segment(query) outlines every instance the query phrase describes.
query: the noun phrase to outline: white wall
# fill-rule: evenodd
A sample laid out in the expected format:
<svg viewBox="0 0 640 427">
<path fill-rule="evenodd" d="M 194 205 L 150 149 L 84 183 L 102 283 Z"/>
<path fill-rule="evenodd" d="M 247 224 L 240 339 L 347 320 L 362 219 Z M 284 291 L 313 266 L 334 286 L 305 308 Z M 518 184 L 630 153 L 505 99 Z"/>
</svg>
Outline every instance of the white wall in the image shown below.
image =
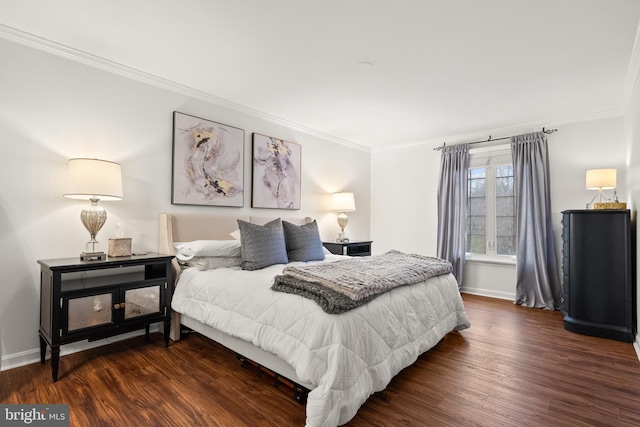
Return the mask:
<svg viewBox="0 0 640 427">
<path fill-rule="evenodd" d="M 636 73 L 630 76 L 631 88 L 628 107 L 625 116 L 625 139 L 626 145 L 625 150 L 627 166 L 627 193 L 625 199 L 628 204 L 628 208 L 632 209 L 632 213 L 637 228 L 637 214 L 638 204 L 640 200 L 640 69 L 636 69 Z M 636 304 L 636 340 L 634 345 L 639 358 L 640 358 L 640 319 L 637 314 L 640 313 L 640 281 L 638 280 L 637 267 L 640 257 L 640 249 L 636 240 L 635 250 L 636 262 L 636 282 L 635 286 Z M 636 40 L 635 53 L 635 58 L 640 57 L 640 48 Z"/>
<path fill-rule="evenodd" d="M 437 247 L 437 189 L 440 160 L 439 152 L 433 151 L 433 146 L 426 144 L 401 149 L 373 151 L 371 158 L 371 196 L 372 252 L 382 253 L 392 249 L 435 256 Z"/>
<path fill-rule="evenodd" d="M 440 161 L 440 152 L 432 149 L 441 143 L 416 145 L 392 150 L 380 150 L 372 152 L 372 236 L 375 252 L 395 249 L 417 252 L 432 255 L 436 255 L 437 221 L 437 190 Z M 624 118 L 616 117 L 555 126 L 559 131 L 547 136 L 549 149 L 552 211 L 560 267 L 560 253 L 561 211 L 568 209 L 583 209 L 595 193 L 585 189 L 585 173 L 588 168 L 618 168 L 618 190 L 621 201 L 625 201 L 627 190 L 627 145 L 624 135 Z M 471 263 L 464 276 L 463 291 L 501 298 L 513 299 L 515 292 L 515 266 Z M 521 130 L 505 133 L 504 136 L 540 130 L 536 129 Z M 489 134 L 503 136 L 495 131 L 490 131 L 477 140 L 487 138 Z"/>
<path fill-rule="evenodd" d="M 125 237 L 133 237 L 133 250 L 157 251 L 158 213 L 165 211 L 189 211 L 267 215 L 272 216 L 311 216 L 318 219 L 323 239 L 334 240 L 339 230 L 334 214 L 329 212 L 329 193 L 340 190 L 354 191 L 358 210 L 350 214 L 349 234 L 352 238 L 368 239 L 370 227 L 370 154 L 368 150 L 343 144 L 265 116 L 207 101 L 207 97 L 190 97 L 178 88 L 171 90 L 142 82 L 11 42 L 0 40 L 0 178 L 0 249 L 2 253 L 0 295 L 0 335 L 4 369 L 26 362 L 38 360 L 39 288 L 39 271 L 36 260 L 77 256 L 88 239 L 88 234 L 80 222 L 79 215 L 84 202 L 62 198 L 68 158 L 93 157 L 119 162 L 123 170 L 124 201 L 102 203 L 110 217 L 97 239 L 103 242 L 115 234 L 116 224 L 122 224 Z M 245 130 L 245 183 L 244 208 L 173 206 L 171 202 L 172 111 L 179 111 L 240 128 Z M 251 132 L 256 132 L 302 144 L 302 198 L 300 211 L 250 209 L 251 169 Z"/>
</svg>

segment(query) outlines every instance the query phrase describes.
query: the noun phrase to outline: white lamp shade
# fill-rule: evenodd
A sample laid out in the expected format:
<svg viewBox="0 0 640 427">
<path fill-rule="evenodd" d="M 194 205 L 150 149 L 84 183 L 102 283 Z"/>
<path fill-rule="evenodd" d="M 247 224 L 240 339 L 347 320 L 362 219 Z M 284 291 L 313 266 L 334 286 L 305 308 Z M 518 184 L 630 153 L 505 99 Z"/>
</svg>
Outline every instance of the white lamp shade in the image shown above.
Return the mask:
<svg viewBox="0 0 640 427">
<path fill-rule="evenodd" d="M 103 160 L 82 158 L 69 159 L 67 178 L 64 194 L 67 198 L 88 200 L 93 199 L 108 200 L 106 201 L 121 200 L 123 197 L 123 191 L 121 167 L 118 163 Z"/>
<path fill-rule="evenodd" d="M 586 188 L 591 190 L 610 189 L 616 188 L 617 184 L 617 169 L 593 169 L 586 171 Z"/>
<path fill-rule="evenodd" d="M 350 192 L 333 193 L 331 200 L 332 207 L 332 211 L 342 212 L 346 212 L 355 211 L 356 209 L 355 205 L 354 194 Z"/>
</svg>

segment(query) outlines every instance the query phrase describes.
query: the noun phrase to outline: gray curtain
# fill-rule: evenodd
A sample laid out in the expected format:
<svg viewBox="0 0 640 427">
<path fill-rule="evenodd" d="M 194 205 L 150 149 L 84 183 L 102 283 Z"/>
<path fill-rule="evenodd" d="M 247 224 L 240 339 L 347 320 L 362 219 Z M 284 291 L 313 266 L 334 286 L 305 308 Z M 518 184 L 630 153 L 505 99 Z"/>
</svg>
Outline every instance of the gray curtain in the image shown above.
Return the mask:
<svg viewBox="0 0 640 427">
<path fill-rule="evenodd" d="M 438 197 L 438 223 L 437 246 L 437 256 L 450 262 L 453 266 L 453 273 L 459 285 L 462 284 L 466 245 L 467 186 L 467 179 L 469 159 L 468 144 L 460 144 L 451 146 L 445 146 L 442 150 Z"/>
<path fill-rule="evenodd" d="M 516 241 L 517 255 L 516 278 L 517 278 L 515 303 L 524 306 L 553 310 L 560 308 L 562 295 L 557 263 L 551 214 L 547 141 L 544 133 L 538 132 L 511 137 L 511 144 L 513 160 L 516 212 Z"/>
</svg>

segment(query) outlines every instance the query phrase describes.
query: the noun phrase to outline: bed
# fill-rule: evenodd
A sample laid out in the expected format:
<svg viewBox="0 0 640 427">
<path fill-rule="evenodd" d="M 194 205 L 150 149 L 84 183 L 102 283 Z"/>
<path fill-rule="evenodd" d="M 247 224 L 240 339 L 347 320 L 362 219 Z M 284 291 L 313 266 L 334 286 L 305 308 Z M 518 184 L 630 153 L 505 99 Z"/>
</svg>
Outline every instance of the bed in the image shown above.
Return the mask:
<svg viewBox="0 0 640 427">
<path fill-rule="evenodd" d="M 172 339 L 179 340 L 181 325 L 202 334 L 250 360 L 290 380 L 297 386 L 310 390 L 306 404 L 307 426 L 336 426 L 348 422 L 372 393 L 383 390 L 399 371 L 415 362 L 418 356 L 438 343 L 447 333 L 468 328 L 469 324 L 455 278 L 450 274 L 441 274 L 420 283 L 398 287 L 380 295 L 363 305 L 341 314 L 328 314 L 314 301 L 297 294 L 278 292 L 271 289 L 274 277 L 282 274 L 285 267 L 303 267 L 340 261 L 346 257 L 326 254 L 326 260 L 269 265 L 249 272 L 237 266 L 209 269 L 181 268 L 175 260 L 177 280 L 173 298 Z M 160 217 L 159 252 L 174 255 L 176 242 L 211 240 L 232 240 L 230 233 L 238 229 L 238 219 L 248 224 L 262 225 L 271 223 L 274 218 L 162 213 Z M 282 218 L 290 223 L 302 226 L 311 222 L 311 218 Z"/>
</svg>

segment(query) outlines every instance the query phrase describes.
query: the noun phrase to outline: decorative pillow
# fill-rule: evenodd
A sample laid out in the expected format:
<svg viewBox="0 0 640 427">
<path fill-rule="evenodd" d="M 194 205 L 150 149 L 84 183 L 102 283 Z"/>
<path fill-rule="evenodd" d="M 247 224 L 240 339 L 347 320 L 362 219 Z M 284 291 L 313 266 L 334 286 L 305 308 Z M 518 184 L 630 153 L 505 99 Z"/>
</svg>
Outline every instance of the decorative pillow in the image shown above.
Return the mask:
<svg viewBox="0 0 640 427">
<path fill-rule="evenodd" d="M 206 270 L 222 268 L 237 267 L 241 266 L 241 257 L 194 257 L 187 261 L 178 261 L 183 268 L 194 267 L 198 268 L 200 270 Z"/>
<path fill-rule="evenodd" d="M 323 260 L 325 256 L 316 221 L 299 226 L 285 221 L 282 222 L 288 259 L 291 261 L 308 261 Z"/>
<path fill-rule="evenodd" d="M 241 247 L 242 269 L 247 270 L 257 270 L 275 264 L 284 264 L 288 263 L 286 248 L 281 220 L 277 219 L 262 226 L 246 222 L 237 219 L 241 236 Z"/>
<path fill-rule="evenodd" d="M 180 260 L 189 260 L 195 257 L 241 257 L 241 243 L 236 240 L 198 240 L 198 241 L 175 243 L 174 246 L 176 250 L 176 257 Z"/>
<path fill-rule="evenodd" d="M 230 234 L 233 238 L 239 241 L 241 240 L 240 230 L 238 229 L 237 229 L 230 233 Z"/>
</svg>

